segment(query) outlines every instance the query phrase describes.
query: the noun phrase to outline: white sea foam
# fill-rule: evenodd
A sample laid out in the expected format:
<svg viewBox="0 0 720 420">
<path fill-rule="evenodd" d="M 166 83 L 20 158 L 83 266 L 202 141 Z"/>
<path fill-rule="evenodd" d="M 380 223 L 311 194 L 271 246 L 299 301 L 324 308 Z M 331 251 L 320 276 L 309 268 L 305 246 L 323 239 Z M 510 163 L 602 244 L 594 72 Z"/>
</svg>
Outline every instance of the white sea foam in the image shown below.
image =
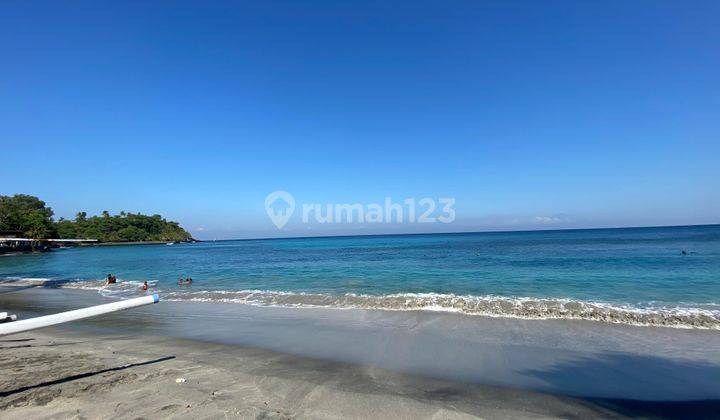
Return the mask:
<svg viewBox="0 0 720 420">
<path fill-rule="evenodd" d="M 167 289 L 157 288 L 156 282 L 149 282 L 150 290 L 159 292 L 165 301 L 181 301 L 235 303 L 252 305 L 303 308 L 364 309 L 372 310 L 453 312 L 462 314 L 529 319 L 574 319 L 637 325 L 720 330 L 720 304 L 715 303 L 702 305 L 687 303 L 671 306 L 650 302 L 634 305 L 626 305 L 558 298 L 511 297 L 489 295 L 481 296 L 429 293 L 405 293 L 374 295 L 348 293 L 337 295 L 330 294 L 258 290 L 198 290 L 174 287 Z M 70 281 L 58 282 L 42 278 L 15 278 L 0 280 L 0 285 L 25 286 L 41 286 L 50 284 L 55 287 L 96 291 L 106 297 L 123 299 L 143 295 L 142 282 L 119 279 L 117 284 L 105 286 L 105 280 Z"/>
<path fill-rule="evenodd" d="M 136 297 L 143 294 L 142 288 L 143 282 L 138 281 L 118 279 L 117 283 L 105 286 L 105 278 L 101 280 L 78 281 L 62 283 L 58 287 L 65 288 L 85 290 L 93 290 L 98 291 L 102 296 L 121 299 Z M 148 282 L 149 290 L 156 290 L 156 282 Z"/>
<path fill-rule="evenodd" d="M 404 293 L 381 295 L 374 295 L 347 293 L 339 295 L 312 293 L 259 290 L 242 290 L 238 291 L 178 289 L 160 290 L 163 300 L 174 301 L 237 303 L 261 306 L 274 306 L 300 308 L 321 308 L 451 312 L 463 314 L 530 319 L 574 319 L 649 326 L 662 326 L 682 328 L 720 329 L 720 305 L 714 304 L 687 306 L 672 306 L 649 303 L 635 306 L 557 298 L 509 297 L 488 295 L 480 296 L 428 293 Z M 65 283 L 61 287 L 97 290 L 105 296 L 122 298 L 135 296 L 140 293 L 141 282 L 126 281 L 105 288 L 103 281 Z"/>
</svg>

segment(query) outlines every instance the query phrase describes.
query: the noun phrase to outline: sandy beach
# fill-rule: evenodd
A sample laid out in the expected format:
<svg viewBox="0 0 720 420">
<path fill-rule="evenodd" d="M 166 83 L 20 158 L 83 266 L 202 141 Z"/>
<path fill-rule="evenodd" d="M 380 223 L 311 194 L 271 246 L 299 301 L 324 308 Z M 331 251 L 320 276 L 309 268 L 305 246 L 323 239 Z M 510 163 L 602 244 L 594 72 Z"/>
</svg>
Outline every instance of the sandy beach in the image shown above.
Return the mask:
<svg viewBox="0 0 720 420">
<path fill-rule="evenodd" d="M 394 373 L 383 369 L 309 359 L 258 349 L 165 338 L 138 338 L 114 335 L 81 334 L 65 331 L 48 330 L 41 333 L 25 334 L 0 340 L 0 418 L 316 418 L 482 418 L 534 418 L 547 417 L 570 418 L 641 416 L 683 416 L 710 417 L 717 413 L 717 402 L 673 403 L 646 403 L 618 400 L 587 400 L 495 387 L 444 381 Z"/>
<path fill-rule="evenodd" d="M 717 332 L 616 326 L 599 323 L 567 323 L 515 320 L 422 313 L 389 313 L 381 311 L 336 311 L 162 302 L 158 305 L 99 317 L 92 320 L 0 338 L 0 418 L 477 418 L 695 417 L 712 419 L 720 413 L 717 384 Z M 99 303 L 102 299 L 92 292 L 34 288 L 0 293 L 0 304 L 25 317 L 82 306 L 80 301 Z"/>
<path fill-rule="evenodd" d="M 507 389 L 449 382 L 398 374 L 382 369 L 303 358 L 264 350 L 175 339 L 82 334 L 49 330 L 41 333 L 25 334 L 0 340 L 0 408 L 1 418 L 149 418 L 170 417 L 193 418 L 387 418 L 556 417 L 610 416 L 618 413 L 614 409 L 589 405 L 573 399 Z"/>
</svg>

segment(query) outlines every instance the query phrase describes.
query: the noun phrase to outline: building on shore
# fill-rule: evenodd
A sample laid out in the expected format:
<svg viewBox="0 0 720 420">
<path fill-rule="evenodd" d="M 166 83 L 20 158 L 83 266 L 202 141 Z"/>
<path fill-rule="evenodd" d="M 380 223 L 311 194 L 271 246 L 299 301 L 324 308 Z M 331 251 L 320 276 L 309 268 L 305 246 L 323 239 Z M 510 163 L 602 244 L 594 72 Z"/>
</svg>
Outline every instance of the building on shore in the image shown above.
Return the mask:
<svg viewBox="0 0 720 420">
<path fill-rule="evenodd" d="M 94 243 L 98 241 L 90 239 L 42 239 L 24 238 L 22 231 L 0 231 L 0 254 L 8 253 L 29 252 L 44 252 L 59 246 L 78 245 L 88 243 Z"/>
<path fill-rule="evenodd" d="M 20 252 L 42 252 L 50 249 L 50 244 L 40 240 L 16 237 L 4 237 L 0 236 L 0 254 Z"/>
</svg>

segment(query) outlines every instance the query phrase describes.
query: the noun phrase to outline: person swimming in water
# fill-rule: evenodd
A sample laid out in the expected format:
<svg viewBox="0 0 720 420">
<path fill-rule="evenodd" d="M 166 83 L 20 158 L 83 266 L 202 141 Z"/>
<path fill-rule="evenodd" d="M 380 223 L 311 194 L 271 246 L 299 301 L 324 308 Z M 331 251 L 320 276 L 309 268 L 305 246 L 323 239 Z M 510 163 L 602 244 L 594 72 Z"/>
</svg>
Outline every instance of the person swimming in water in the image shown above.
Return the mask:
<svg viewBox="0 0 720 420">
<path fill-rule="evenodd" d="M 115 276 L 112 274 L 108 274 L 105 285 L 115 284 L 117 280 Z"/>
<path fill-rule="evenodd" d="M 148 285 L 147 280 L 145 280 L 141 288 L 143 291 L 147 291 L 148 289 Z"/>
</svg>

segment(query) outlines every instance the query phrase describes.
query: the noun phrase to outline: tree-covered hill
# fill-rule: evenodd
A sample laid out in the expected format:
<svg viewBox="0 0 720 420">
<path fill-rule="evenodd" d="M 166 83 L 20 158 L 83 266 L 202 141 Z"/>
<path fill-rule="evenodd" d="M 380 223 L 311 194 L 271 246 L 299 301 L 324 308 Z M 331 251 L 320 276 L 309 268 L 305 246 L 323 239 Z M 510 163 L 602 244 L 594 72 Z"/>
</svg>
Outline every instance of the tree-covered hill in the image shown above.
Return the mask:
<svg viewBox="0 0 720 420">
<path fill-rule="evenodd" d="M 56 224 L 58 237 L 63 239 L 70 238 L 97 239 L 104 242 L 110 242 L 127 241 L 131 242 L 146 241 L 187 241 L 192 239 L 189 233 L 179 226 L 177 222 L 167 221 L 159 215 L 151 216 L 121 212 L 121 214 L 112 216 L 105 212 L 100 216 L 87 217 L 85 212 L 80 212 L 73 221 L 60 219 Z"/>
<path fill-rule="evenodd" d="M 186 241 L 192 240 L 192 236 L 175 222 L 166 220 L 159 215 L 150 216 L 123 212 L 117 215 L 111 215 L 106 211 L 100 216 L 88 217 L 85 212 L 79 212 L 73 220 L 59 219 L 56 223 L 53 219 L 53 211 L 41 200 L 36 197 L 18 194 L 13 196 L 0 196 L 0 230 L 21 231 L 27 237 L 42 239 L 51 238 L 74 239 L 96 239 L 103 242 Z"/>
<path fill-rule="evenodd" d="M 57 231 L 52 218 L 53 212 L 51 208 L 45 206 L 45 202 L 33 196 L 20 194 L 12 196 L 6 196 L 0 195 L 0 231 L 17 231 L 22 232 L 24 236 L 32 238 L 44 239 L 57 237 Z"/>
</svg>

